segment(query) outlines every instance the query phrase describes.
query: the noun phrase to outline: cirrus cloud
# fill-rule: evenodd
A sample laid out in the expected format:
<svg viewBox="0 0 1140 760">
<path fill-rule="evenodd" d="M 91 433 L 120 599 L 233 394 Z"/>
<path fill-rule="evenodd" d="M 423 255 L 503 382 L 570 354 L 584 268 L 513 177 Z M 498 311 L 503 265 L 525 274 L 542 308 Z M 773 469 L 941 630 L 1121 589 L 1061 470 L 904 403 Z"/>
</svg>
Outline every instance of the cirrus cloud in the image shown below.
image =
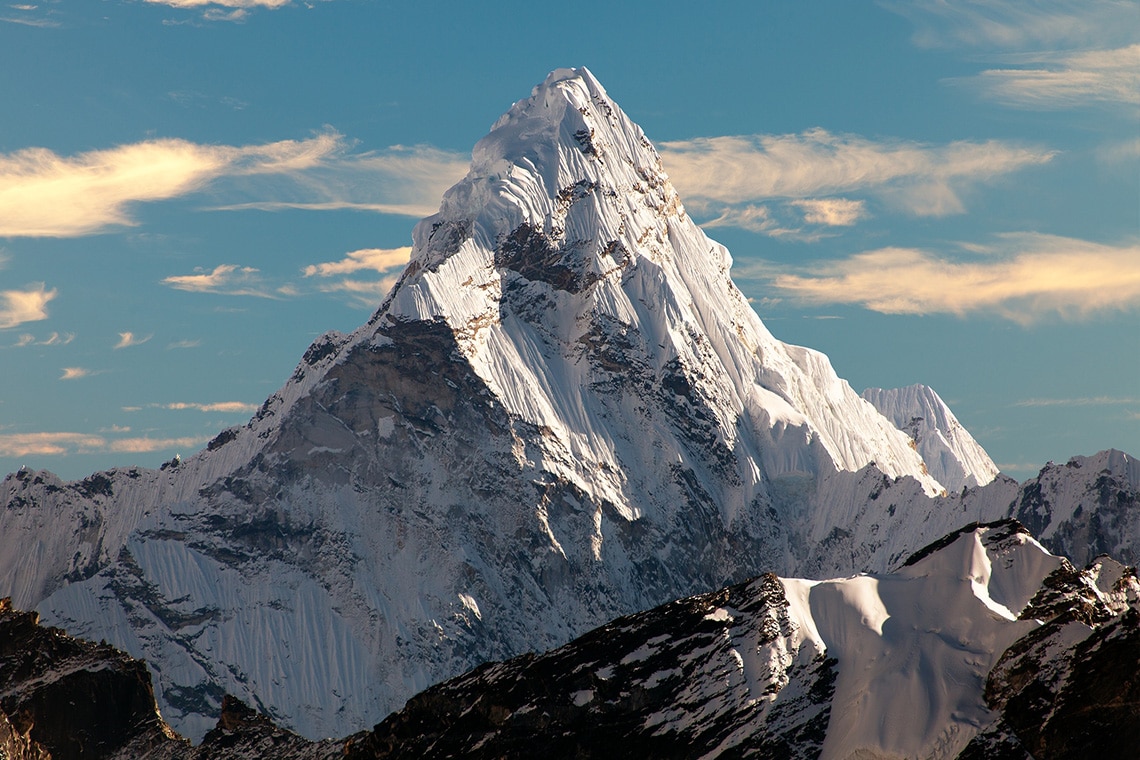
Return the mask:
<svg viewBox="0 0 1140 760">
<path fill-rule="evenodd" d="M 192 410 L 213 413 L 252 413 L 258 409 L 260 405 L 234 401 L 226 402 L 201 403 L 187 402 L 175 402 L 157 405 L 161 408 L 171 410 Z"/>
<path fill-rule="evenodd" d="M 0 329 L 8 329 L 29 322 L 42 320 L 48 317 L 46 306 L 58 294 L 55 289 L 48 290 L 43 282 L 29 286 L 28 290 L 8 290 L 0 291 Z"/>
<path fill-rule="evenodd" d="M 780 199 L 797 204 L 805 217 L 820 225 L 843 219 L 858 219 L 864 208 L 847 199 L 816 199 L 821 195 L 856 192 L 875 194 L 889 205 L 917 216 L 941 216 L 964 212 L 962 193 L 974 186 L 1027 167 L 1047 163 L 1056 155 L 1055 151 L 992 140 L 983 142 L 960 141 L 938 146 L 900 140 L 873 141 L 856 135 L 838 135 L 819 128 L 796 134 L 711 137 L 661 143 L 661 154 L 671 179 L 688 205 L 722 213 L 725 206 L 732 208 Z"/>
<path fill-rule="evenodd" d="M 1116 49 L 1042 54 L 1019 57 L 1025 67 L 989 69 L 974 77 L 947 80 L 975 88 L 983 96 L 1010 106 L 1028 109 L 1047 110 L 1077 107 L 1094 103 L 1140 105 L 1140 43 Z"/>
<path fill-rule="evenodd" d="M 251 267 L 244 267 L 234 264 L 222 264 L 207 272 L 200 269 L 195 274 L 170 276 L 163 279 L 162 283 L 175 289 L 189 292 L 273 298 L 278 296 L 264 287 L 258 276 L 259 270 Z"/>
<path fill-rule="evenodd" d="M 132 204 L 166 200 L 201 190 L 220 177 L 299 173 L 310 169 L 344 149 L 342 136 L 328 131 L 308 140 L 290 140 L 244 147 L 196 144 L 182 139 L 159 139 L 64 157 L 44 148 L 28 148 L 0 156 L 0 237 L 74 237 L 98 233 L 117 226 L 130 226 L 136 223 L 130 212 Z"/>
<path fill-rule="evenodd" d="M 201 437 L 150 438 L 145 436 L 137 437 L 110 438 L 104 435 L 70 432 L 0 433 L 0 456 L 14 457 L 29 456 L 64 456 L 72 454 L 123 453 L 146 453 L 177 449 L 194 449 L 205 443 L 209 438 Z"/>
<path fill-rule="evenodd" d="M 909 248 L 884 248 L 825 263 L 801 271 L 769 273 L 770 283 L 784 295 L 812 304 L 853 304 L 886 314 L 924 314 L 947 313 L 959 316 L 977 312 L 994 313 L 1025 326 L 1052 314 L 1066 320 L 1087 318 L 1102 312 L 1140 310 L 1140 243 L 1112 246 L 1074 239 L 1031 233 L 1004 234 L 994 246 L 969 246 L 977 255 L 967 260 Z"/>
<path fill-rule="evenodd" d="M 128 347 L 140 345 L 149 341 L 154 335 L 140 336 L 132 332 L 128 331 L 119 333 L 120 339 L 114 348 L 116 350 Z"/>
</svg>

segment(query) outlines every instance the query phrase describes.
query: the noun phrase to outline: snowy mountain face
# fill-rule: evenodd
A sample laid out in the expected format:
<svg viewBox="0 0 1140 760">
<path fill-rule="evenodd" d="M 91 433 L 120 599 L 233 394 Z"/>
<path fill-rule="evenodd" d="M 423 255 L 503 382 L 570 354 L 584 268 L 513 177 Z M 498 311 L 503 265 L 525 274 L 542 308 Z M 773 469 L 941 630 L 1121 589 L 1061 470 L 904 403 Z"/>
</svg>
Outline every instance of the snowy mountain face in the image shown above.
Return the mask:
<svg viewBox="0 0 1140 760">
<path fill-rule="evenodd" d="M 1139 584 L 1133 570 L 1105 557 L 1084 572 L 1043 549 L 1019 524 L 1007 521 L 952 533 L 893 572 L 820 582 L 767 576 L 618 620 L 549 653 L 486 666 L 421 693 L 352 747 L 359 757 L 523 757 L 537 735 L 544 737 L 544 753 L 552 757 L 609 757 L 620 756 L 814 758 L 1124 757 L 1137 746 L 1140 684 L 1135 666 L 1140 646 Z M 1106 675 L 1116 657 L 1122 672 Z"/>
<path fill-rule="evenodd" d="M 886 390 L 875 388 L 863 390 L 862 397 L 873 404 L 875 408 L 909 436 L 931 475 L 950 491 L 959 491 L 964 487 L 986 485 L 998 475 L 999 470 L 988 455 L 961 424 L 934 390 L 921 384 L 903 388 Z"/>
<path fill-rule="evenodd" d="M 68 484 L 49 474 L 22 470 L 0 482 L 0 591 L 76 636 L 108 641 L 151 664 L 162 712 L 180 732 L 197 740 L 213 726 L 227 692 L 307 737 L 345 736 L 397 708 L 412 694 L 485 661 L 549 649 L 615 617 L 768 572 L 826 577 L 894 567 L 917 548 L 970 521 L 998 519 L 1022 505 L 1076 543 L 1099 534 L 1066 479 L 1092 477 L 1093 469 L 1073 469 L 1028 502 L 1008 478 L 947 496 L 913 439 L 838 378 L 824 355 L 773 339 L 729 277 L 730 257 L 689 219 L 649 142 L 586 70 L 558 70 L 501 118 L 474 150 L 471 173 L 444 196 L 439 213 L 416 225 L 412 261 L 376 314 L 352 335 L 328 333 L 311 346 L 293 375 L 246 426 L 221 432 L 200 454 L 157 470 L 117 469 Z M 1126 496 L 1108 507 L 1124 522 L 1137 506 L 1135 461 L 1121 454 L 1112 481 Z M 963 482 L 993 479 L 989 466 L 956 437 L 946 461 L 959 463 Z M 951 441 L 948 411 L 918 432 Z M 1134 536 L 1123 527 L 1114 545 L 1125 548 Z M 894 408 L 914 408 L 917 398 L 896 400 Z"/>
<path fill-rule="evenodd" d="M 420 693 L 371 731 L 314 743 L 276 727 L 267 717 L 227 696 L 218 723 L 195 748 L 169 731 L 159 716 L 143 665 L 108 647 L 77 641 L 0 602 L 0 748 L 13 760 L 67 757 L 173 760 L 274 757 L 286 760 L 534 756 L 538 737 L 545 757 L 898 758 L 1003 759 L 1129 757 L 1140 741 L 1140 587 L 1134 569 L 1103 556 L 1081 572 L 1063 558 L 1048 553 L 1014 520 L 958 530 L 908 559 L 898 571 L 819 582 L 780 578 L 772 574 L 616 620 L 550 652 L 486 665 Z"/>
</svg>

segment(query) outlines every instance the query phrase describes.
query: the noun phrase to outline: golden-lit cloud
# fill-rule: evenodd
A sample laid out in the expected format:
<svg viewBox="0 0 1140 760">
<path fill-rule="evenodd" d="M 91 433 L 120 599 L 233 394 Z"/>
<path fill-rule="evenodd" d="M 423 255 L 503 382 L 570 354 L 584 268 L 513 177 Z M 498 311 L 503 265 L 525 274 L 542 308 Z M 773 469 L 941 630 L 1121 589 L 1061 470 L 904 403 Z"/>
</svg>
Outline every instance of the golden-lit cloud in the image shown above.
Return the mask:
<svg viewBox="0 0 1140 760">
<path fill-rule="evenodd" d="M 851 226 L 866 215 L 864 201 L 838 198 L 828 198 L 826 199 L 808 199 L 793 201 L 792 205 L 799 208 L 803 213 L 805 222 L 809 224 L 829 226 Z"/>
<path fill-rule="evenodd" d="M 348 295 L 350 303 L 358 308 L 371 309 L 376 308 L 399 278 L 396 274 L 373 281 L 366 281 L 346 279 L 322 284 L 318 286 L 318 291 L 330 293 L 342 293 Z"/>
<path fill-rule="evenodd" d="M 1098 396 L 1096 397 L 1049 398 L 1032 398 L 1015 402 L 1014 406 L 1022 407 L 1085 406 L 1107 406 L 1140 405 L 1140 397 L 1120 397 Z"/>
<path fill-rule="evenodd" d="M 63 157 L 45 148 L 28 148 L 0 156 L 0 237 L 71 237 L 99 233 L 113 227 L 136 224 L 130 212 L 132 204 L 166 200 L 197 191 L 221 177 L 296 173 L 310 169 L 344 148 L 341 136 L 330 131 L 310 139 L 241 147 L 196 144 L 180 139 L 154 140 Z"/>
<path fill-rule="evenodd" d="M 215 210 L 261 210 L 265 211 L 298 210 L 327 211 L 350 210 L 399 215 L 420 218 L 437 212 L 443 193 L 466 175 L 470 158 L 465 154 L 445 151 L 429 146 L 394 146 L 384 150 L 344 156 L 290 177 L 289 187 L 280 182 L 259 190 L 266 200 L 216 206 Z"/>
<path fill-rule="evenodd" d="M 350 252 L 342 260 L 306 266 L 303 271 L 305 277 L 319 276 L 326 277 L 368 270 L 383 272 L 406 265 L 413 250 L 410 246 L 391 249 L 362 249 Z"/>
<path fill-rule="evenodd" d="M 875 141 L 853 135 L 836 135 L 820 128 L 797 134 L 712 137 L 662 143 L 660 147 L 665 168 L 687 205 L 724 204 L 732 207 L 779 199 L 790 199 L 821 223 L 826 223 L 830 203 L 831 218 L 844 207 L 847 218 L 856 218 L 864 212 L 858 201 L 814 200 L 822 195 L 860 191 L 877 195 L 887 204 L 917 216 L 939 216 L 964 212 L 963 190 L 1024 168 L 1049 162 L 1056 153 L 1042 148 L 1020 146 L 994 140 L 982 142 L 961 141 L 938 146 L 899 140 Z"/>
<path fill-rule="evenodd" d="M 190 292 L 263 297 L 272 299 L 276 295 L 263 287 L 258 278 L 259 269 L 231 264 L 222 264 L 207 272 L 200 270 L 196 274 L 171 276 L 164 278 L 162 283 L 176 289 Z"/>
<path fill-rule="evenodd" d="M 97 450 L 106 446 L 107 440 L 101 436 L 67 432 L 39 432 L 32 433 L 0 434 L 0 455 L 12 457 L 63 455 L 79 451 Z"/>
<path fill-rule="evenodd" d="M 16 342 L 7 347 L 20 348 L 32 346 L 57 346 L 66 345 L 72 342 L 76 336 L 72 333 L 66 333 L 52 332 L 45 338 L 39 339 L 35 335 L 26 333 L 19 335 Z"/>
<path fill-rule="evenodd" d="M 244 9 L 260 7 L 273 9 L 282 7 L 290 4 L 291 0 L 144 0 L 148 3 L 165 5 L 176 8 L 194 9 L 215 6 L 230 8 L 239 8 Z"/>
<path fill-rule="evenodd" d="M 64 367 L 60 380 L 70 380 L 79 379 L 96 373 L 89 369 L 80 367 Z"/>
<path fill-rule="evenodd" d="M 120 339 L 114 348 L 116 350 L 128 347 L 140 345 L 149 341 L 154 335 L 140 336 L 128 331 L 119 333 Z"/>
<path fill-rule="evenodd" d="M 1102 312 L 1140 310 L 1140 244 L 1111 246 L 1081 240 L 1030 233 L 1003 235 L 996 246 L 971 246 L 977 253 L 970 259 L 942 257 L 928 251 L 904 248 L 883 248 L 794 272 L 771 272 L 770 281 L 781 294 L 814 304 L 857 304 L 874 311 L 891 314 L 923 314 L 946 313 L 962 316 L 974 312 L 991 312 L 1021 324 L 1029 324 L 1051 315 L 1066 319 L 1083 319 Z"/>
<path fill-rule="evenodd" d="M 1140 105 L 1140 43 L 1116 49 L 1044 54 L 1022 57 L 1023 67 L 987 69 L 974 77 L 952 80 L 976 88 L 983 96 L 1014 107 L 1043 110 L 1069 108 L 1098 102 Z"/>
<path fill-rule="evenodd" d="M 46 306 L 56 295 L 56 289 L 48 290 L 43 282 L 31 286 L 26 290 L 8 290 L 0 291 L 0 329 L 8 329 L 29 322 L 42 320 L 48 317 Z"/>
<path fill-rule="evenodd" d="M 1111 44 L 1136 33 L 1136 7 L 1134 2 L 1117 0 L 1037 0 L 1032 3 L 1016 0 L 880 0 L 880 5 L 907 18 L 916 26 L 914 42 L 922 47 L 959 47 L 996 48 L 1002 50 L 1040 49 L 1044 47 L 1071 49 Z"/>
<path fill-rule="evenodd" d="M 319 283 L 317 289 L 322 292 L 347 294 L 351 303 L 361 308 L 375 308 L 395 283 L 410 257 L 413 248 L 405 246 L 393 249 L 361 249 L 347 253 L 341 260 L 306 266 L 303 270 L 304 277 L 333 278 L 365 271 L 375 272 L 386 275 L 378 280 L 338 279 Z"/>
<path fill-rule="evenodd" d="M 109 437 L 103 434 L 91 434 L 71 432 L 0 433 L 0 456 L 11 457 L 34 456 L 64 456 L 73 454 L 126 453 L 145 453 L 178 449 L 195 450 L 208 441 L 206 437 L 153 438 L 147 437 Z M 109 432 L 129 432 L 129 428 L 112 428 Z"/>
<path fill-rule="evenodd" d="M 260 408 L 258 404 L 233 401 L 226 402 L 201 403 L 183 402 L 176 402 L 158 405 L 162 408 L 170 410 L 190 410 L 214 413 L 251 413 Z"/>
</svg>

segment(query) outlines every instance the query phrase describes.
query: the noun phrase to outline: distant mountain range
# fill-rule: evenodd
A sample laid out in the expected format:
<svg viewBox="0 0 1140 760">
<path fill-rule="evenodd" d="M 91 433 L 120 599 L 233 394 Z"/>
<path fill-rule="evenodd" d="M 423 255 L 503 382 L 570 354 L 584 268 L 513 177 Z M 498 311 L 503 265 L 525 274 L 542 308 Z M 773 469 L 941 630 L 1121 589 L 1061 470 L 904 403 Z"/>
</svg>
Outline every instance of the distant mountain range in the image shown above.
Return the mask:
<svg viewBox="0 0 1140 760">
<path fill-rule="evenodd" d="M 641 718 L 704 751 L 782 745 L 796 758 L 855 738 L 875 752 L 956 752 L 998 738 L 980 690 L 1008 645 L 1029 635 L 1032 620 L 1016 620 L 1062 561 L 1010 526 L 955 530 L 1014 517 L 1049 550 L 1083 567 L 1103 552 L 1132 565 L 1138 552 L 1140 463 L 1115 450 L 1049 467 L 1021 486 L 1002 475 L 934 391 L 923 386 L 855 393 L 821 353 L 775 340 L 731 280 L 729 253 L 692 223 L 649 142 L 586 69 L 556 71 L 500 119 L 475 148 L 470 172 L 414 230 L 413 258 L 369 322 L 351 334 L 326 333 L 309 348 L 294 373 L 245 426 L 222 431 L 202 452 L 154 470 L 119 468 L 66 484 L 48 472 L 18 471 L 0 482 L 0 593 L 74 636 L 108 642 L 150 665 L 162 714 L 177 731 L 198 741 L 217 726 L 228 693 L 303 737 L 349 736 L 371 725 L 426 688 L 490 661 L 509 661 L 423 693 L 366 740 L 412 749 L 418 708 L 467 696 L 508 683 L 523 700 L 530 667 L 548 668 L 601 634 L 574 639 L 616 618 L 692 597 L 645 615 L 660 650 L 718 630 L 730 639 L 778 628 L 741 659 L 739 684 L 715 699 L 744 699 L 725 726 L 699 730 L 700 696 L 682 696 L 668 674 L 611 664 L 639 684 Z M 968 646 L 969 695 L 918 710 L 927 724 L 920 738 L 867 734 L 846 694 L 848 645 L 823 633 L 866 623 L 819 620 L 816 604 L 851 602 L 835 615 L 869 620 L 899 602 L 868 587 L 943 600 L 948 618 L 934 623 L 938 608 L 891 611 L 874 635 L 886 647 L 886 620 L 982 636 L 986 644 Z M 902 564 L 914 551 L 951 533 L 973 559 L 935 593 Z M 565 716 L 540 725 L 567 731 L 601 707 L 607 679 L 561 675 L 574 690 Z M 1024 555 L 1033 569 L 983 594 L 982 564 Z M 1097 588 L 1095 631 L 1128 617 L 1114 590 Z M 929 698 L 939 671 L 924 665 L 905 687 Z M 699 626 L 682 613 L 726 596 Z M 871 682 L 868 700 L 891 700 L 888 680 Z M 780 578 L 838 578 L 868 571 L 877 575 L 816 584 Z M 666 699 L 693 705 L 693 714 L 662 713 Z M 505 726 L 486 747 L 516 748 Z M 526 702 L 505 701 L 510 716 L 529 714 Z M 946 654 L 914 643 L 920 662 Z M 629 730 L 625 741 L 657 735 Z M 553 650 L 536 660 L 508 658 Z"/>
</svg>

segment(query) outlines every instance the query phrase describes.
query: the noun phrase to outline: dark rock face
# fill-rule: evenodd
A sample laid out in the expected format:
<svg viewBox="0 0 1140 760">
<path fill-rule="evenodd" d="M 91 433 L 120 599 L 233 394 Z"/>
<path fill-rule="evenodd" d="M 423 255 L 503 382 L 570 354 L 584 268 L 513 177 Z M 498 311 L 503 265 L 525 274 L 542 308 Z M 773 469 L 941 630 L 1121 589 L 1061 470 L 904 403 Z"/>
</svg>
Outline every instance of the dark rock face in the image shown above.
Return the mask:
<svg viewBox="0 0 1140 760">
<path fill-rule="evenodd" d="M 346 755 L 351 758 L 458 757 L 490 758 L 530 756 L 540 743 L 544 756 L 584 758 L 647 757 L 698 757 L 714 751 L 722 757 L 816 758 L 826 731 L 837 661 L 825 657 L 757 659 L 772 667 L 761 677 L 767 695 L 776 695 L 792 683 L 796 684 L 774 700 L 754 697 L 733 659 L 737 651 L 776 652 L 793 633 L 782 584 L 774 575 L 768 575 L 718 591 L 684 599 L 647 612 L 621 618 L 551 652 L 487 665 L 421 693 L 368 734 L 349 741 Z"/>
<path fill-rule="evenodd" d="M 149 750 L 175 740 L 159 715 L 145 663 L 133 659 L 105 644 L 98 645 L 69 637 L 58 629 L 40 627 L 37 613 L 14 611 L 8 599 L 0 600 L 0 745 L 11 758 L 72 758 L 83 759 L 108 757 L 128 746 L 138 750 Z"/>
</svg>

